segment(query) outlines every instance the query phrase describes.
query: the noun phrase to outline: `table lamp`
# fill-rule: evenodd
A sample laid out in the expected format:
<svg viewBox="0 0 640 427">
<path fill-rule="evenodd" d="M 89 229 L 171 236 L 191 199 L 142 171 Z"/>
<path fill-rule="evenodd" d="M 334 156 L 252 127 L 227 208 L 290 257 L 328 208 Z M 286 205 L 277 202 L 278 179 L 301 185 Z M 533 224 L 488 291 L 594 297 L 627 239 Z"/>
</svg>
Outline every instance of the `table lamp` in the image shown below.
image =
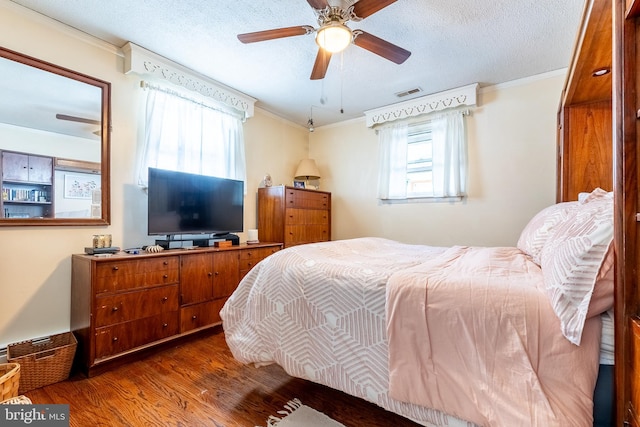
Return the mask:
<svg viewBox="0 0 640 427">
<path fill-rule="evenodd" d="M 311 179 L 320 179 L 320 174 L 317 166 L 314 159 L 304 159 L 300 161 L 300 162 L 296 170 L 295 175 L 295 180 L 305 180 L 305 188 L 308 188 L 308 181 Z"/>
</svg>

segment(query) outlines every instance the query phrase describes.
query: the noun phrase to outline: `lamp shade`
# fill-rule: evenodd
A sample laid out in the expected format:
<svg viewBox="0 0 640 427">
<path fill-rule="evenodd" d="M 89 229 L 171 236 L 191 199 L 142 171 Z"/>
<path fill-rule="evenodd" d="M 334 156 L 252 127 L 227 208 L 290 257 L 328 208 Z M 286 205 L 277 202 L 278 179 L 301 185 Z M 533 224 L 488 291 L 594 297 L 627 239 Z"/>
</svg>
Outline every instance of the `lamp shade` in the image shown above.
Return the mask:
<svg viewBox="0 0 640 427">
<path fill-rule="evenodd" d="M 300 161 L 300 162 L 296 170 L 295 175 L 295 179 L 319 179 L 320 175 L 319 171 L 314 159 L 304 159 Z"/>
<path fill-rule="evenodd" d="M 316 37 L 316 43 L 322 48 L 331 53 L 336 53 L 345 49 L 352 41 L 352 33 L 350 29 L 342 23 L 334 22 L 321 27 L 318 31 Z"/>
</svg>

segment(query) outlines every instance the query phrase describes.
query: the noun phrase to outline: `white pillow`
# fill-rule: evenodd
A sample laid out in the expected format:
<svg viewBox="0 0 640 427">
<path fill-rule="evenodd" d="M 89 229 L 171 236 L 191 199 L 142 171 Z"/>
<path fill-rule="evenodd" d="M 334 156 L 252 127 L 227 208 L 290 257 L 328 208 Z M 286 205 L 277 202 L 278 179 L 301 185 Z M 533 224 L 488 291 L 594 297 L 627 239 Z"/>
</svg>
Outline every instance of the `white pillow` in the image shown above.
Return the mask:
<svg viewBox="0 0 640 427">
<path fill-rule="evenodd" d="M 613 194 L 601 191 L 588 198 L 575 209 L 571 211 L 568 218 L 557 225 L 543 247 L 540 256 L 545 289 L 555 312 L 561 322 L 562 334 L 574 344 L 579 345 L 585 320 L 588 312 L 596 280 L 602 271 L 603 263 L 608 252 L 613 238 Z"/>
<path fill-rule="evenodd" d="M 529 222 L 522 231 L 516 247 L 526 254 L 531 257 L 532 261 L 539 265 L 541 264 L 540 256 L 542 249 L 555 230 L 557 226 L 565 221 L 570 217 L 573 210 L 577 209 L 580 203 L 576 201 L 572 202 L 565 202 L 552 205 L 538 212 Z"/>
</svg>

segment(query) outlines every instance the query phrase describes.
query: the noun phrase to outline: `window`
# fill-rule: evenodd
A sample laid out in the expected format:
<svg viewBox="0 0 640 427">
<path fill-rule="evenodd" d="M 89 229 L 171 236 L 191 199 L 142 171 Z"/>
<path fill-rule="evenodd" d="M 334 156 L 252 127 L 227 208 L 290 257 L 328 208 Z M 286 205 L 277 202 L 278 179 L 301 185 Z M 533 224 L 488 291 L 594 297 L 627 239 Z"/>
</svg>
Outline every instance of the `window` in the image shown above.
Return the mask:
<svg viewBox="0 0 640 427">
<path fill-rule="evenodd" d="M 428 197 L 433 195 L 433 149 L 432 142 L 431 121 L 408 125 L 407 146 L 407 166 L 406 177 L 407 187 L 406 192 L 407 198 L 416 197 Z"/>
<path fill-rule="evenodd" d="M 149 167 L 215 176 L 246 181 L 246 174 L 242 120 L 242 115 L 223 105 L 218 105 L 213 101 L 195 99 L 188 95 L 165 88 L 146 84 L 148 91 L 146 104 L 144 145 L 139 165 L 138 180 L 139 185 L 146 187 Z"/>
<path fill-rule="evenodd" d="M 463 114 L 460 110 L 438 114 L 418 121 L 392 123 L 379 129 L 380 164 L 379 187 L 379 199 L 384 201 L 435 198 L 464 197 L 466 184 L 466 139 Z"/>
</svg>

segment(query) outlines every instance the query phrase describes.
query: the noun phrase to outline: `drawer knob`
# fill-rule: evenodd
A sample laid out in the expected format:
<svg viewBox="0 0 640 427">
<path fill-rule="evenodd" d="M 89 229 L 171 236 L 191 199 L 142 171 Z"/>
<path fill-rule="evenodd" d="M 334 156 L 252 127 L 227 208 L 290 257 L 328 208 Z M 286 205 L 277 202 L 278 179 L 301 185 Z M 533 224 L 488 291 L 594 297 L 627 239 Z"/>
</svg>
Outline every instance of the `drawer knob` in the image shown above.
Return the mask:
<svg viewBox="0 0 640 427">
<path fill-rule="evenodd" d="M 164 260 L 163 265 L 168 265 L 168 263 L 169 262 L 165 261 Z"/>
<path fill-rule="evenodd" d="M 213 275 L 212 272 L 208 272 L 208 276 L 211 277 Z"/>
<path fill-rule="evenodd" d="M 113 337 L 112 341 L 115 342 L 119 341 L 118 340 L 118 337 Z"/>
<path fill-rule="evenodd" d="M 197 318 L 196 314 L 195 316 L 194 314 L 192 317 L 192 320 L 196 320 Z"/>
<path fill-rule="evenodd" d="M 112 309 L 113 312 L 116 312 L 120 309 L 116 306 L 114 306 Z"/>
<path fill-rule="evenodd" d="M 253 255 L 252 252 L 248 252 L 248 256 L 251 257 Z"/>
<path fill-rule="evenodd" d="M 215 276 L 218 276 L 219 274 L 220 273 L 216 271 L 215 274 Z"/>
<path fill-rule="evenodd" d="M 163 328 L 169 327 L 168 326 L 168 324 L 167 323 L 163 323 Z"/>
<path fill-rule="evenodd" d="M 168 297 L 166 296 L 162 298 L 162 301 L 163 303 L 167 301 L 168 299 Z"/>
<path fill-rule="evenodd" d="M 115 271 L 119 270 L 119 267 L 118 266 L 114 266 L 113 269 Z"/>
<path fill-rule="evenodd" d="M 164 279 L 167 279 L 168 277 L 167 273 L 166 275 L 165 273 L 163 276 Z"/>
</svg>

